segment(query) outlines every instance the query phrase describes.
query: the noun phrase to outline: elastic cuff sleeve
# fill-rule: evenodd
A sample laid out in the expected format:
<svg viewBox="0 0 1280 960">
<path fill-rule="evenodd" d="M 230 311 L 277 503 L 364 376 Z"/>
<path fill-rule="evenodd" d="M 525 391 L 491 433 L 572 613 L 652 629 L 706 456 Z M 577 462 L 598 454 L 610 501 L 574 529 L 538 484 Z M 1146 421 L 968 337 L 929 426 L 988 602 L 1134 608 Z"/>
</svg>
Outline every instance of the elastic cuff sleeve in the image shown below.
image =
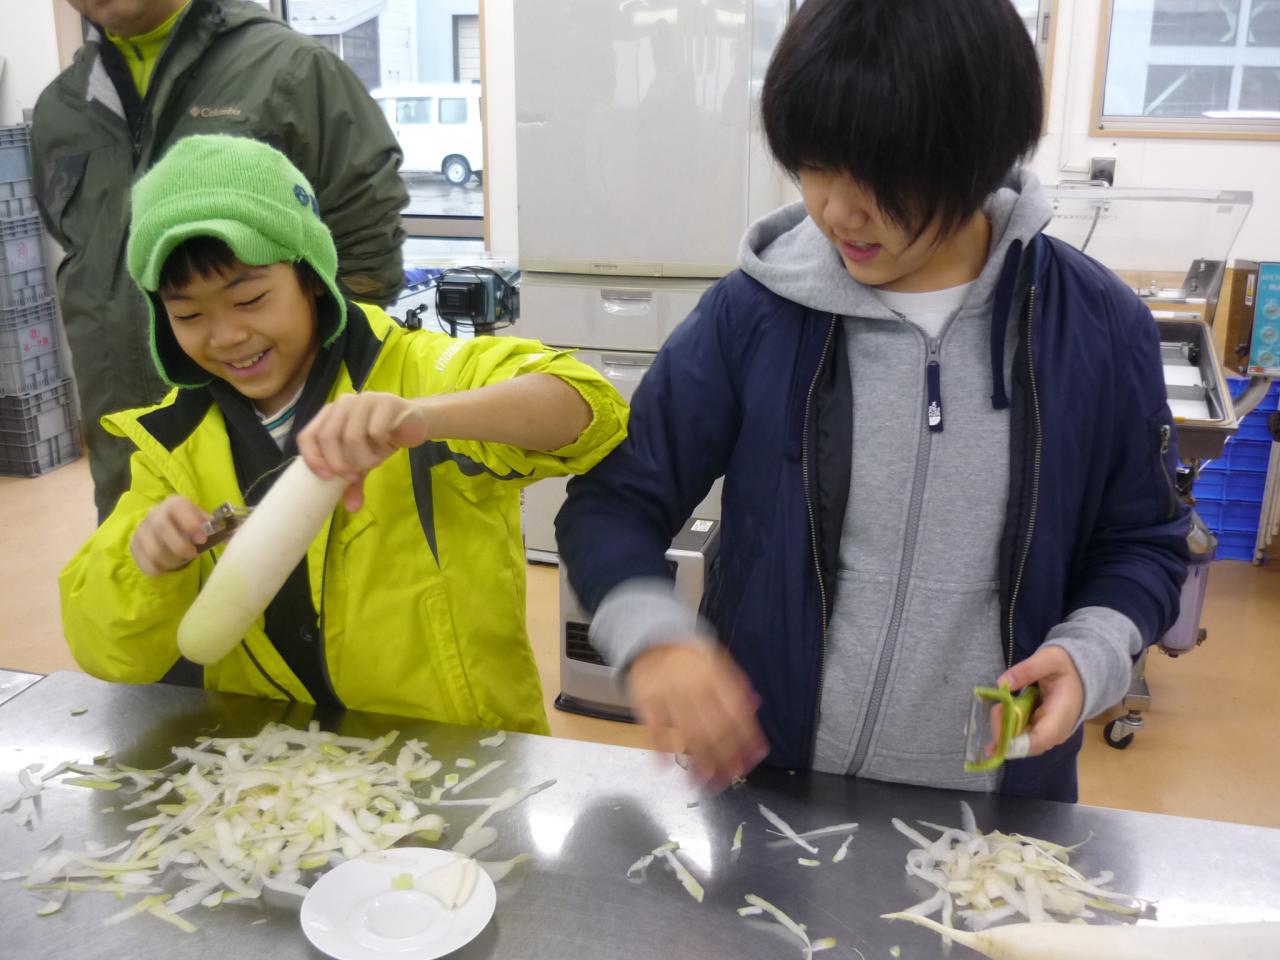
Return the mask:
<svg viewBox="0 0 1280 960">
<path fill-rule="evenodd" d="M 1077 726 L 1120 702 L 1128 689 L 1132 672 L 1132 658 L 1142 651 L 1142 637 L 1138 626 L 1126 615 L 1107 607 L 1085 607 L 1072 612 L 1066 620 L 1049 631 L 1044 645 L 1061 647 L 1071 658 L 1084 686 L 1084 705 Z"/>
<path fill-rule="evenodd" d="M 604 457 L 601 450 L 611 450 L 625 435 L 625 418 L 619 414 L 626 409 L 615 389 L 607 383 L 561 376 L 553 370 L 547 370 L 550 375 L 557 376 L 574 389 L 592 409 L 592 420 L 572 443 L 555 451 L 549 451 L 551 455 L 566 462 L 573 473 L 584 472 Z"/>
<path fill-rule="evenodd" d="M 589 639 L 609 664 L 624 672 L 640 654 L 651 647 L 670 643 L 711 644 L 712 630 L 691 608 L 677 597 L 670 581 L 662 578 L 636 578 L 622 583 L 609 592 L 599 606 L 590 626 Z"/>
</svg>

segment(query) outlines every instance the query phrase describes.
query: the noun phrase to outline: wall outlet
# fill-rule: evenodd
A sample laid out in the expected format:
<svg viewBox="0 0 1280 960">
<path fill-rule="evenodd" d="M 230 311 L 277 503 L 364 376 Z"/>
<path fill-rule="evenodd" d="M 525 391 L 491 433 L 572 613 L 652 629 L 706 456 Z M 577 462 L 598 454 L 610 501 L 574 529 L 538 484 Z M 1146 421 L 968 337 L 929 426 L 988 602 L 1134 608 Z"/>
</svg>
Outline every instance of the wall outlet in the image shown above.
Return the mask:
<svg viewBox="0 0 1280 960">
<path fill-rule="evenodd" d="M 1114 186 L 1116 159 L 1112 157 L 1092 157 L 1089 163 L 1089 180 L 1094 181 L 1104 181 L 1110 186 Z"/>
</svg>

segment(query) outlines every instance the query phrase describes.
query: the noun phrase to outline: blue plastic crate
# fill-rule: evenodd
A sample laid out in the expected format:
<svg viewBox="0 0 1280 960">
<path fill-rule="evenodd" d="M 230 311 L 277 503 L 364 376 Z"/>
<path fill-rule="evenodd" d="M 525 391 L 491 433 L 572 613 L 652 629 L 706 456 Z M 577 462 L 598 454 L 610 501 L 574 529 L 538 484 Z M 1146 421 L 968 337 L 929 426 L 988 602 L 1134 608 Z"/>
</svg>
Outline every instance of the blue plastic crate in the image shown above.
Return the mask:
<svg viewBox="0 0 1280 960">
<path fill-rule="evenodd" d="M 1227 473 L 1226 456 L 1225 451 L 1222 456 L 1206 462 L 1202 461 L 1200 469 L 1200 475 L 1213 474 L 1225 475 Z"/>
<path fill-rule="evenodd" d="M 1193 486 L 1193 493 L 1197 501 L 1214 501 L 1221 502 L 1224 498 L 1225 494 L 1227 474 L 1225 470 L 1219 469 L 1206 468 L 1201 471 Z"/>
<path fill-rule="evenodd" d="M 1248 533 L 1256 536 L 1261 512 L 1261 504 L 1257 503 L 1228 501 L 1222 504 L 1221 518 L 1219 529 L 1227 532 Z"/>
<path fill-rule="evenodd" d="M 1238 472 L 1231 472 L 1227 474 L 1223 501 L 1240 501 L 1252 503 L 1261 503 L 1265 491 L 1266 479 L 1266 473 Z"/>
<path fill-rule="evenodd" d="M 1270 464 L 1271 442 L 1248 439 L 1237 436 L 1233 438 L 1226 448 L 1228 471 L 1233 472 L 1241 471 L 1266 473 Z"/>
<path fill-rule="evenodd" d="M 1228 444 L 1242 440 L 1270 443 L 1274 439 L 1267 425 L 1267 417 L 1271 416 L 1268 412 L 1259 418 L 1256 411 L 1241 422 L 1236 434 L 1229 438 Z"/>
<path fill-rule="evenodd" d="M 1280 407 L 1280 381 L 1275 381 L 1268 392 L 1253 413 L 1265 413 L 1277 411 Z"/>
<path fill-rule="evenodd" d="M 1199 490 L 1197 489 L 1196 503 L 1194 509 L 1208 528 L 1216 532 L 1220 529 L 1224 504 L 1216 501 L 1202 499 L 1199 495 Z"/>
<path fill-rule="evenodd" d="M 1256 533 L 1228 532 L 1219 533 L 1219 540 L 1216 559 L 1252 561 L 1254 557 L 1256 544 Z"/>
<path fill-rule="evenodd" d="M 1280 408 L 1280 381 L 1274 381 L 1264 398 L 1255 409 L 1254 413 L 1262 412 L 1263 413 L 1275 411 Z M 1248 381 L 1236 379 L 1232 379 L 1229 383 L 1233 399 L 1238 399 L 1247 387 Z"/>
<path fill-rule="evenodd" d="M 1240 421 L 1237 433 L 1228 439 L 1228 445 L 1238 439 L 1269 441 L 1273 438 L 1267 428 L 1267 424 L 1270 414 L 1280 408 L 1280 381 L 1275 381 L 1258 406 Z M 1237 399 L 1245 387 L 1245 381 L 1232 381 L 1233 399 Z"/>
</svg>

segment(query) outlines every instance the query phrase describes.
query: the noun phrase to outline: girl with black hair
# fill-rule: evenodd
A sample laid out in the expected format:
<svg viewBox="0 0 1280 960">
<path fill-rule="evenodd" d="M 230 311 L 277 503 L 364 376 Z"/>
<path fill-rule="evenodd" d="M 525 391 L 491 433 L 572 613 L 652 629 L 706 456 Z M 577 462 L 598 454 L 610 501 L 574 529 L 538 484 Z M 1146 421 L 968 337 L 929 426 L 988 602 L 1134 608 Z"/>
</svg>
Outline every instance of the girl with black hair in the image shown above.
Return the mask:
<svg viewBox="0 0 1280 960">
<path fill-rule="evenodd" d="M 1082 722 L 1122 699 L 1134 657 L 1175 621 L 1187 559 L 1188 512 L 1174 491 L 1175 450 L 1153 318 L 1129 289 L 1097 263 L 1042 233 L 1052 213 L 1035 176 L 1019 165 L 1036 146 L 1042 119 L 1042 81 L 1031 41 L 1009 0 L 807 0 L 784 34 L 768 71 L 762 104 L 771 152 L 798 183 L 803 200 L 755 223 L 742 243 L 739 269 L 719 282 L 665 345 L 634 399 L 628 439 L 592 474 L 573 481 L 557 524 L 560 551 L 580 600 L 593 612 L 592 641 L 627 677 L 632 704 L 661 747 L 686 750 L 705 777 L 723 783 L 761 761 L 901 782 L 1074 801 Z M 1039 684 L 1041 703 L 1030 727 L 1029 756 L 982 775 L 963 770 L 964 729 L 973 687 Z M 675 598 L 663 555 L 671 538 L 718 477 L 724 477 L 721 551 L 697 620 Z"/>
</svg>

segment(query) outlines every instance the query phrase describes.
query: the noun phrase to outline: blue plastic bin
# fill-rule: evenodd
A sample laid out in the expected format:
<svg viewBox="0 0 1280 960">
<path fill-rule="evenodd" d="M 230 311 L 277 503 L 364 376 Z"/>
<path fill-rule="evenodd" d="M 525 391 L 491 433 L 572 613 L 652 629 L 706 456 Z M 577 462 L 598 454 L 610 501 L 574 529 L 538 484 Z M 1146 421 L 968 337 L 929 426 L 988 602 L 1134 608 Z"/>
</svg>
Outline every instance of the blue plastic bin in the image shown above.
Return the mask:
<svg viewBox="0 0 1280 960">
<path fill-rule="evenodd" d="M 1220 530 L 1224 506 L 1221 502 L 1201 499 L 1197 490 L 1195 509 L 1209 529 L 1216 533 Z"/>
<path fill-rule="evenodd" d="M 1219 535 L 1217 559 L 1239 560 L 1253 562 L 1256 544 L 1256 533 L 1224 532 Z"/>
<path fill-rule="evenodd" d="M 1261 503 L 1239 502 L 1229 502 L 1222 504 L 1220 529 L 1227 532 L 1248 533 L 1253 536 L 1257 534 L 1261 511 Z"/>
<path fill-rule="evenodd" d="M 1193 493 L 1197 501 L 1215 501 L 1220 502 L 1224 499 L 1226 486 L 1227 473 L 1224 469 L 1218 468 L 1216 464 L 1202 470 L 1196 480 L 1193 487 Z"/>
<path fill-rule="evenodd" d="M 1226 477 L 1224 501 L 1241 501 L 1260 504 L 1265 491 L 1266 479 L 1266 474 L 1259 472 L 1229 472 Z"/>
<path fill-rule="evenodd" d="M 1232 472 L 1240 471 L 1265 473 L 1268 469 L 1272 445 L 1269 439 L 1265 441 L 1242 438 L 1238 435 L 1233 437 L 1226 449 L 1228 470 Z"/>
</svg>

